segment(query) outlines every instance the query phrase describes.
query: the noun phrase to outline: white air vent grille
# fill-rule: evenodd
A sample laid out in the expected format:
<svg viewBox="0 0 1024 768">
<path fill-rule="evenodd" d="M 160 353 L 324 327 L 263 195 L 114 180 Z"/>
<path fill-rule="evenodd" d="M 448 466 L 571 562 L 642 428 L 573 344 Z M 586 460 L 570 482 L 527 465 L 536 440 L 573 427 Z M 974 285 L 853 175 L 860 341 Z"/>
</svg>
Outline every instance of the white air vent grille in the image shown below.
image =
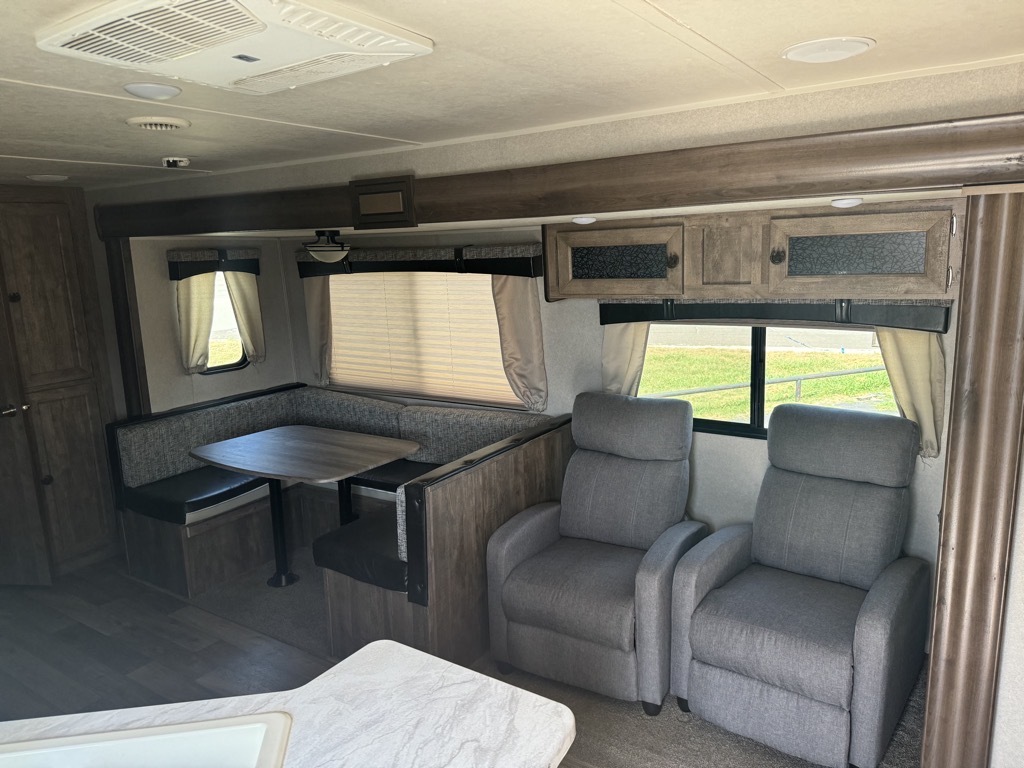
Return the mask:
<svg viewBox="0 0 1024 768">
<path fill-rule="evenodd" d="M 38 33 L 37 45 L 45 51 L 251 94 L 264 94 L 349 74 L 432 52 L 432 41 L 330 0 L 114 0 Z"/>
<path fill-rule="evenodd" d="M 128 63 L 155 63 L 177 59 L 207 48 L 260 32 L 266 26 L 233 0 L 191 0 L 179 4 L 146 9 L 97 26 L 65 42 L 61 47 L 92 56 Z"/>
<path fill-rule="evenodd" d="M 232 85 L 236 88 L 262 94 L 295 87 L 336 77 L 371 68 L 407 57 L 401 54 L 389 55 L 352 53 L 354 54 L 334 54 L 237 81 Z"/>
</svg>

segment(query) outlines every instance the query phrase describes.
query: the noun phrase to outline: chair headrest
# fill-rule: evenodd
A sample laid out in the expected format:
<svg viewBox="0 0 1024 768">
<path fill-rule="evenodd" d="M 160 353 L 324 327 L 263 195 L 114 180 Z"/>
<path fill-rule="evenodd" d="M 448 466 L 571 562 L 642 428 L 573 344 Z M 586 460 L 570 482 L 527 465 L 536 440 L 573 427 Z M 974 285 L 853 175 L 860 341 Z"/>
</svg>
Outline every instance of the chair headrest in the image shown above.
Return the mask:
<svg viewBox="0 0 1024 768">
<path fill-rule="evenodd" d="M 692 440 L 692 409 L 690 403 L 682 400 L 642 398 L 603 393 L 590 392 L 577 395 L 573 408 L 572 429 L 573 438 L 578 448 L 612 454 L 632 459 L 677 461 L 688 458 Z"/>
<path fill-rule="evenodd" d="M 768 457 L 773 466 L 785 470 L 824 477 L 836 478 L 891 487 L 908 486 L 914 470 L 920 440 L 918 424 L 907 419 L 891 415 L 796 404 L 784 404 L 775 408 L 771 416 L 768 432 Z"/>
</svg>

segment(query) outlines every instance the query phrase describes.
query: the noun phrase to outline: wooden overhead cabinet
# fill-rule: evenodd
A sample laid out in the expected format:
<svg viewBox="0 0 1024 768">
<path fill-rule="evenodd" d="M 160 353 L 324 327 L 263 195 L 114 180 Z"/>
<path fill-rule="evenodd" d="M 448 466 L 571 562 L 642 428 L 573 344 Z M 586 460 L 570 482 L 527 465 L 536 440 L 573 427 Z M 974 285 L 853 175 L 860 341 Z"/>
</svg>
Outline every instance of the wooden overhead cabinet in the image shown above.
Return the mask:
<svg viewBox="0 0 1024 768">
<path fill-rule="evenodd" d="M 962 201 L 954 207 L 878 213 L 827 215 L 772 218 L 769 249 L 766 255 L 769 296 L 790 298 L 883 299 L 887 298 L 944 299 L 956 295 L 950 291 L 958 282 L 962 249 Z"/>
<path fill-rule="evenodd" d="M 763 273 L 763 254 L 767 253 L 770 216 L 766 213 L 743 214 L 745 213 L 685 217 L 684 248 L 685 297 L 696 299 L 754 299 L 763 297 L 766 277 Z"/>
<path fill-rule="evenodd" d="M 593 228 L 588 225 L 548 225 L 544 227 L 545 275 L 547 300 L 570 298 L 681 298 L 683 291 L 683 233 L 681 220 L 667 220 L 651 226 L 642 221 L 612 222 Z"/>
<path fill-rule="evenodd" d="M 0 489 L 0 583 L 48 583 L 52 571 L 63 572 L 116 551 L 116 528 L 103 441 L 103 425 L 112 416 L 95 279 L 88 253 L 84 203 L 78 190 L 0 187 L 0 311 L 0 360 L 3 364 L 0 430 L 12 457 L 3 467 L 4 488 Z"/>
</svg>

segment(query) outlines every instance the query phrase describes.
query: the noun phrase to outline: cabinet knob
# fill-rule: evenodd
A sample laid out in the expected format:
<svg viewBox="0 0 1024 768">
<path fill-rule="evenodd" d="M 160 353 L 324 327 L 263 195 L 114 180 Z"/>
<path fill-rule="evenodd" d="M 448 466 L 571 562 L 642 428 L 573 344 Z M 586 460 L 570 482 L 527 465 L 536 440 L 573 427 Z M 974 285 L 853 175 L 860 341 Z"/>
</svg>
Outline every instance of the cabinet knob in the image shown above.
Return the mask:
<svg viewBox="0 0 1024 768">
<path fill-rule="evenodd" d="M 673 253 L 668 255 L 666 260 L 666 264 L 669 269 L 675 269 L 679 264 L 680 260 L 678 255 Z"/>
<path fill-rule="evenodd" d="M 771 263 L 775 265 L 782 264 L 786 258 L 786 251 L 780 248 L 776 248 L 771 250 L 769 258 Z"/>
<path fill-rule="evenodd" d="M 19 292 L 13 292 L 8 295 L 8 300 L 12 303 L 16 303 L 21 301 L 21 296 Z"/>
<path fill-rule="evenodd" d="M 48 474 L 44 476 L 40 479 L 41 484 L 47 486 L 53 484 L 54 480 L 53 476 Z"/>
</svg>

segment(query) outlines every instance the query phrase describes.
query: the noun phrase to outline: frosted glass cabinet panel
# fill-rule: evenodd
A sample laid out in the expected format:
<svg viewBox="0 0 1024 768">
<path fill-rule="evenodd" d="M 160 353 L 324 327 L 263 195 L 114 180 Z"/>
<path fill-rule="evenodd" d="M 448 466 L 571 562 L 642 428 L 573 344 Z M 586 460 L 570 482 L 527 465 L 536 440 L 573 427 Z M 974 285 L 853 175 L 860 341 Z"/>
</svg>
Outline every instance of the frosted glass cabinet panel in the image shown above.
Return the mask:
<svg viewBox="0 0 1024 768">
<path fill-rule="evenodd" d="M 813 296 L 817 298 L 898 297 L 945 297 L 953 281 L 954 271 L 950 261 L 950 246 L 954 239 L 954 212 L 950 210 L 928 210 L 911 212 L 872 214 L 853 214 L 772 219 L 768 260 L 769 294 L 779 296 Z"/>
<path fill-rule="evenodd" d="M 598 297 L 665 298 L 680 298 L 683 292 L 683 230 L 681 224 L 671 221 L 658 226 L 617 226 L 613 223 L 598 226 L 574 225 L 549 225 L 544 228 L 547 299 Z"/>
</svg>

